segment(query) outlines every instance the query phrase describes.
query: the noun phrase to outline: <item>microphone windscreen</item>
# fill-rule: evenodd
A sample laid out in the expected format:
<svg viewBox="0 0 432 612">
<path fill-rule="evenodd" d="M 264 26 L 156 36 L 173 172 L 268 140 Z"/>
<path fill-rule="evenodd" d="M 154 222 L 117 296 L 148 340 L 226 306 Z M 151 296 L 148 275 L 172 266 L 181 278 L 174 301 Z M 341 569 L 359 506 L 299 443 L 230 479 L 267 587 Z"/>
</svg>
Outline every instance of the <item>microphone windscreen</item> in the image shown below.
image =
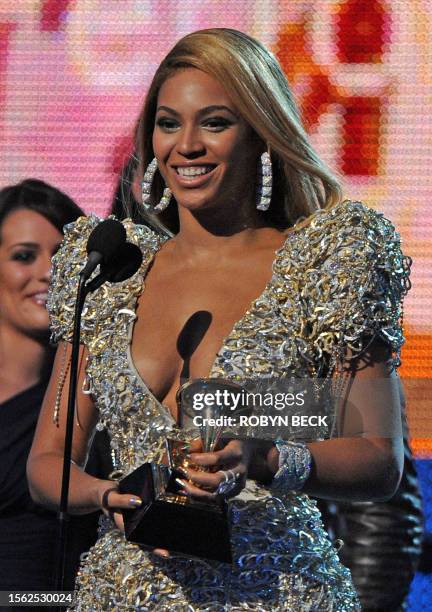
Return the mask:
<svg viewBox="0 0 432 612">
<path fill-rule="evenodd" d="M 126 243 L 122 245 L 117 254 L 114 262 L 111 262 L 110 266 L 111 270 L 108 274 L 108 280 L 111 282 L 120 282 L 129 278 L 140 268 L 143 258 L 142 253 L 139 247 L 131 243 L 126 242 Z"/>
<path fill-rule="evenodd" d="M 116 253 L 126 241 L 126 231 L 122 223 L 114 219 L 107 219 L 96 226 L 90 235 L 87 244 L 87 254 L 95 251 L 101 254 L 103 258 L 103 262 L 106 263 L 116 255 Z"/>
</svg>

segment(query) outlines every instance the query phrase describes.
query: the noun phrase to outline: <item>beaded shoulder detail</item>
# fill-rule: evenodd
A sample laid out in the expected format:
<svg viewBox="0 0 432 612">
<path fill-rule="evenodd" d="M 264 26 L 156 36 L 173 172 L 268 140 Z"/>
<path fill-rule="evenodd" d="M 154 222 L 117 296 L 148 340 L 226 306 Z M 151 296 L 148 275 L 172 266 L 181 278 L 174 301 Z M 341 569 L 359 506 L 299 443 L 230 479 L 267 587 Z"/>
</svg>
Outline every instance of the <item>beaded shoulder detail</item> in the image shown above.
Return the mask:
<svg viewBox="0 0 432 612">
<path fill-rule="evenodd" d="M 140 247 L 143 254 L 143 262 L 140 268 L 131 278 L 119 283 L 107 283 L 91 294 L 86 299 L 82 315 L 81 332 L 81 342 L 87 345 L 92 344 L 93 351 L 97 352 L 97 341 L 106 341 L 104 330 L 112 329 L 112 319 L 116 316 L 119 309 L 135 310 L 136 300 L 142 289 L 143 277 L 148 266 L 163 239 L 147 227 L 135 224 L 128 218 L 123 223 L 127 233 L 127 239 Z M 55 344 L 61 340 L 71 341 L 72 336 L 74 310 L 79 274 L 86 260 L 86 246 L 90 233 L 103 220 L 93 215 L 79 219 L 65 227 L 65 236 L 60 249 L 53 258 L 52 278 L 49 291 L 47 306 L 50 316 L 52 340 Z"/>
<path fill-rule="evenodd" d="M 273 276 L 267 287 L 229 334 L 215 362 L 212 375 L 237 379 L 259 376 L 269 377 L 286 373 L 300 377 L 330 374 L 338 358 L 348 351 L 354 357 L 362 353 L 373 339 L 378 337 L 389 343 L 393 356 L 393 364 L 396 368 L 400 363 L 400 350 L 404 340 L 402 330 L 402 301 L 410 286 L 409 277 L 411 259 L 402 254 L 399 236 L 392 224 L 381 214 L 367 207 L 360 202 L 345 201 L 334 207 L 316 212 L 308 225 L 293 230 L 277 254 L 273 266 Z"/>
<path fill-rule="evenodd" d="M 345 201 L 330 209 L 317 212 L 308 226 L 302 231 L 295 232 L 276 262 L 275 270 L 278 281 L 275 285 L 275 296 L 282 295 L 280 302 L 280 311 L 289 328 L 292 324 L 296 331 L 296 341 L 303 355 L 308 355 L 319 371 L 319 364 L 331 366 L 331 359 L 338 347 L 344 354 L 348 348 L 353 357 L 358 356 L 376 338 L 382 338 L 390 347 L 393 354 L 393 364 L 396 368 L 400 363 L 400 350 L 404 340 L 402 328 L 403 299 L 410 287 L 409 278 L 411 259 L 402 253 L 399 235 L 390 221 L 381 214 L 357 201 Z M 299 322 L 299 311 L 303 318 Z"/>
</svg>

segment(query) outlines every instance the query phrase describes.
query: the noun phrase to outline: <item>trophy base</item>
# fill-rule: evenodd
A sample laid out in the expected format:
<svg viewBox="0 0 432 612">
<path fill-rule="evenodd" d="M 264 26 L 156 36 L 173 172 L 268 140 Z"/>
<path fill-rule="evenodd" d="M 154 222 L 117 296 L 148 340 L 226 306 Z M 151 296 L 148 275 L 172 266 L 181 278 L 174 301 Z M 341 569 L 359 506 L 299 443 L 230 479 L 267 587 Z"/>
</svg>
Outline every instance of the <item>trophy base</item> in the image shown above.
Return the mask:
<svg viewBox="0 0 432 612">
<path fill-rule="evenodd" d="M 132 493 L 143 499 L 140 508 L 123 511 L 126 540 L 148 547 L 168 549 L 170 551 L 187 555 L 231 563 L 232 557 L 226 500 L 203 501 L 179 495 L 180 488 L 174 479 L 184 477 L 174 469 L 155 463 L 145 463 L 119 482 L 120 493 Z"/>
</svg>

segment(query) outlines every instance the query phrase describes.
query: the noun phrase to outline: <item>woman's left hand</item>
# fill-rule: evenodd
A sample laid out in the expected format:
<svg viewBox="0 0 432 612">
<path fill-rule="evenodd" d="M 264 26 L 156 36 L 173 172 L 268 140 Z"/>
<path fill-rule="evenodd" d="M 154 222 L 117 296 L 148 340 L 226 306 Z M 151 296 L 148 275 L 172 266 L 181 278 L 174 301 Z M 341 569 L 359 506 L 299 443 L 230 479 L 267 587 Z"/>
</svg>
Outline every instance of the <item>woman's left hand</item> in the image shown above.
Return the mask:
<svg viewBox="0 0 432 612">
<path fill-rule="evenodd" d="M 220 450 L 212 452 L 200 453 L 194 452 L 189 455 L 190 462 L 209 471 L 202 471 L 188 467 L 181 470 L 185 477 L 177 481 L 181 484 L 184 495 L 211 499 L 218 495 L 226 497 L 232 497 L 236 495 L 244 488 L 253 452 L 253 445 L 250 441 L 238 440 L 231 440 Z"/>
</svg>

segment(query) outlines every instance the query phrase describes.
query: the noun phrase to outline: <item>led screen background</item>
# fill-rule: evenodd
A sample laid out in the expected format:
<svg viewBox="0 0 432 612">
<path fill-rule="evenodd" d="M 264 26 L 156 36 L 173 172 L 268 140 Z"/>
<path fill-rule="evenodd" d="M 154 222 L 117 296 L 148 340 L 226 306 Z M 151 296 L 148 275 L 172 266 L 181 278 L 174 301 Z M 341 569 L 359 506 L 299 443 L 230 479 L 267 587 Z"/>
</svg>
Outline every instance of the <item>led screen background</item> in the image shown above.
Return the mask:
<svg viewBox="0 0 432 612">
<path fill-rule="evenodd" d="M 130 151 L 134 125 L 155 67 L 177 39 L 188 32 L 205 27 L 234 27 L 258 37 L 276 53 L 295 91 L 314 144 L 327 163 L 342 175 L 347 198 L 362 200 L 381 211 L 395 223 L 401 234 L 405 252 L 413 257 L 412 290 L 406 301 L 404 320 L 407 338 L 402 369 L 408 394 L 408 410 L 414 449 L 419 456 L 432 453 L 426 395 L 430 374 L 432 340 L 430 316 L 432 245 L 430 154 L 432 140 L 431 111 L 431 3 L 426 0 L 395 1 L 373 0 L 265 0 L 208 0 L 204 3 L 138 0 L 0 0 L 0 137 L 2 156 L 0 187 L 28 177 L 42 178 L 65 190 L 88 212 L 106 214 L 112 199 L 118 174 Z"/>
</svg>

